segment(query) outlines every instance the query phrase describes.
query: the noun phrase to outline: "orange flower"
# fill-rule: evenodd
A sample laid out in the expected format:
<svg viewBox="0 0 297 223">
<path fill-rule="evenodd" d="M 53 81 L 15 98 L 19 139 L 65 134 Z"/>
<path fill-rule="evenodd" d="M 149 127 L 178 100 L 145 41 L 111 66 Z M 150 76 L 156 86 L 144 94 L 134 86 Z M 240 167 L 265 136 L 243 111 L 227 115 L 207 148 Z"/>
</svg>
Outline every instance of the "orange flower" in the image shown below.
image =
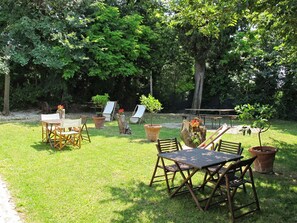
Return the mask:
<svg viewBox="0 0 297 223">
<path fill-rule="evenodd" d="M 64 108 L 64 106 L 62 105 L 58 105 L 57 108 L 59 110 L 63 110 Z"/>
<path fill-rule="evenodd" d="M 124 113 L 124 109 L 122 108 L 121 107 L 118 111 L 119 114 L 123 114 Z"/>
<path fill-rule="evenodd" d="M 202 122 L 200 119 L 196 118 L 192 120 L 191 120 L 190 124 L 192 128 L 195 127 L 199 127 Z"/>
</svg>

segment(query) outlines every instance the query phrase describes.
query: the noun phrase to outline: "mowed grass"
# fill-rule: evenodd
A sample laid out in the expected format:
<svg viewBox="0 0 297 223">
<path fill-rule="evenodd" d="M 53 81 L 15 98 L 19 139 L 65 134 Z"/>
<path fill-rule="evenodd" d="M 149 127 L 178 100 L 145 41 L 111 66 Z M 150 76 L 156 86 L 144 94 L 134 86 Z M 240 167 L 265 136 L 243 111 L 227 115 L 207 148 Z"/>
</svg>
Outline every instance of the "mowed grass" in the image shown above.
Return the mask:
<svg viewBox="0 0 297 223">
<path fill-rule="evenodd" d="M 56 223 L 83 222 L 202 222 L 230 222 L 227 206 L 218 207 L 206 212 L 199 211 L 190 195 L 179 196 L 169 199 L 164 182 L 154 184 L 152 188 L 148 186 L 156 160 L 157 151 L 154 144 L 146 140 L 143 125 L 131 125 L 132 135 L 120 135 L 116 121 L 106 123 L 104 129 L 97 130 L 90 119 L 88 125 L 92 143 L 83 141 L 81 149 L 69 147 L 59 151 L 53 149 L 47 144 L 41 142 L 41 126 L 39 122 L 6 122 L 0 124 L 0 174 L 7 184 L 16 204 L 17 208 L 25 222 L 31 223 L 52 222 Z M 254 174 L 261 207 L 261 211 L 241 219 L 240 222 L 297 222 L 296 208 L 297 178 L 297 122 L 274 121 L 270 130 L 262 135 L 264 144 L 275 146 L 279 148 L 274 166 L 275 174 Z M 247 148 L 258 144 L 256 135 L 246 136 L 225 133 L 223 139 L 241 142 L 245 148 L 244 155 L 250 157 Z M 154 119 L 154 123 L 181 123 L 182 119 L 179 115 L 158 115 Z M 172 129 L 163 127 L 159 138 L 179 137 L 179 128 Z M 202 174 L 195 176 L 195 180 L 201 181 Z"/>
</svg>

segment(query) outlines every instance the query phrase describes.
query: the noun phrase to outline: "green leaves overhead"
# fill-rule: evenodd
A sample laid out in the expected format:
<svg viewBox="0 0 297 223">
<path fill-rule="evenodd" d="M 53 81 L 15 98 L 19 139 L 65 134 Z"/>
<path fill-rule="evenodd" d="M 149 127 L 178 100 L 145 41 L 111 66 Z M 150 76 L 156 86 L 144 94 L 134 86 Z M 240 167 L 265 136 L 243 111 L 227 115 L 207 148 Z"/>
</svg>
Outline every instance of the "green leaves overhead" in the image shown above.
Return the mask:
<svg viewBox="0 0 297 223">
<path fill-rule="evenodd" d="M 221 32 L 227 27 L 236 25 L 239 17 L 238 13 L 240 9 L 236 1 L 231 0 L 219 1 L 190 0 L 181 0 L 171 4 L 176 12 L 174 15 L 173 25 L 182 26 L 189 24 L 192 28 L 186 33 L 189 35 L 196 31 L 197 31 L 206 36 L 211 37 L 218 38 Z"/>
<path fill-rule="evenodd" d="M 120 14 L 118 8 L 108 6 L 101 4 L 97 4 L 94 9 L 94 18 L 89 30 L 87 32 L 87 39 L 88 49 L 92 66 L 89 73 L 92 76 L 99 76 L 103 79 L 112 76 L 117 76 L 121 75 L 125 76 L 134 75 L 142 71 L 136 65 L 136 61 L 140 58 L 148 58 L 149 56 L 148 52 L 149 48 L 145 39 L 150 33 L 150 29 L 142 24 L 142 17 L 137 14 L 122 16 Z"/>
</svg>

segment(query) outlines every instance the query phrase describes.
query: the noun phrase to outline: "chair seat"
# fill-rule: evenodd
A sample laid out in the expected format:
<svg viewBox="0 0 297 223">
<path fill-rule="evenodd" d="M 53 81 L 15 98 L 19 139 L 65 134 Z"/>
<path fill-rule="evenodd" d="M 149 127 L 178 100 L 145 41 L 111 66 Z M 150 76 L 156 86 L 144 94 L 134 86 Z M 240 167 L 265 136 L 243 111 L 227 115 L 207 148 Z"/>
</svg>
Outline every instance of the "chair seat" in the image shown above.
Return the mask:
<svg viewBox="0 0 297 223">
<path fill-rule="evenodd" d="M 73 135 L 73 134 L 78 134 L 79 133 L 78 131 L 68 131 L 68 132 L 61 132 L 60 134 L 62 135 Z M 58 133 L 59 134 L 59 133 Z"/>
<path fill-rule="evenodd" d="M 165 168 L 167 171 L 174 172 L 178 172 L 179 170 L 177 166 L 178 165 L 173 164 L 171 165 L 166 165 Z M 191 169 L 191 167 L 185 164 L 180 164 L 179 162 L 180 167 L 182 171 Z M 162 166 L 158 166 L 161 167 L 162 169 Z"/>
</svg>

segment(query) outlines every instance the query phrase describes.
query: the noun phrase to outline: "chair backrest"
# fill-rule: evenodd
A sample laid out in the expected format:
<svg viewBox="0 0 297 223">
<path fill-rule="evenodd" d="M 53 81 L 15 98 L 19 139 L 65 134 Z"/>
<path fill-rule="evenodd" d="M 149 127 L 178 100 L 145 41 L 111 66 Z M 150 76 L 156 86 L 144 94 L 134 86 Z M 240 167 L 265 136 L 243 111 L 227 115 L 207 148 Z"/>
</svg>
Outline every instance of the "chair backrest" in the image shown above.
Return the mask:
<svg viewBox="0 0 297 223">
<path fill-rule="evenodd" d="M 156 146 L 159 153 L 173 152 L 176 151 L 181 150 L 182 148 L 180 144 L 177 140 L 177 138 L 172 138 L 168 139 L 158 139 L 157 142 Z"/>
<path fill-rule="evenodd" d="M 54 113 L 52 114 L 41 114 L 41 121 L 50 120 L 55 120 L 60 119 L 59 113 Z"/>
<path fill-rule="evenodd" d="M 115 109 L 116 105 L 116 101 L 108 101 L 103 111 L 103 114 L 112 114 Z"/>
<path fill-rule="evenodd" d="M 222 140 L 220 139 L 218 144 L 217 145 L 215 150 L 222 152 L 234 154 L 241 155 L 243 151 L 243 148 L 241 147 L 241 143 L 233 142 Z"/>
<path fill-rule="evenodd" d="M 146 108 L 146 106 L 144 105 L 137 105 L 134 110 L 133 115 L 132 113 L 132 117 L 136 118 L 140 118 L 144 115 Z"/>
<path fill-rule="evenodd" d="M 258 156 L 254 156 L 254 157 L 244 160 L 240 160 L 236 162 L 229 165 L 220 177 L 219 182 L 224 180 L 224 178 L 229 177 L 229 180 L 236 180 L 237 183 L 240 182 L 244 183 L 243 179 L 244 179 L 246 173 L 249 171 L 249 177 L 253 177 L 252 175 L 252 171 L 251 166 L 254 161 L 257 157 Z M 236 178 L 233 177 L 236 175 Z M 239 174 L 234 174 L 237 173 Z"/>
<path fill-rule="evenodd" d="M 64 129 L 65 127 L 65 129 L 70 128 L 76 128 L 80 129 L 81 127 L 81 119 L 66 119 L 62 120 L 62 122 L 60 128 Z"/>
<path fill-rule="evenodd" d="M 208 149 L 214 149 L 216 144 L 220 139 L 224 133 L 228 131 L 231 127 L 226 124 L 224 124 L 219 128 L 210 136 L 203 142 L 198 146 L 199 148 Z"/>
</svg>

